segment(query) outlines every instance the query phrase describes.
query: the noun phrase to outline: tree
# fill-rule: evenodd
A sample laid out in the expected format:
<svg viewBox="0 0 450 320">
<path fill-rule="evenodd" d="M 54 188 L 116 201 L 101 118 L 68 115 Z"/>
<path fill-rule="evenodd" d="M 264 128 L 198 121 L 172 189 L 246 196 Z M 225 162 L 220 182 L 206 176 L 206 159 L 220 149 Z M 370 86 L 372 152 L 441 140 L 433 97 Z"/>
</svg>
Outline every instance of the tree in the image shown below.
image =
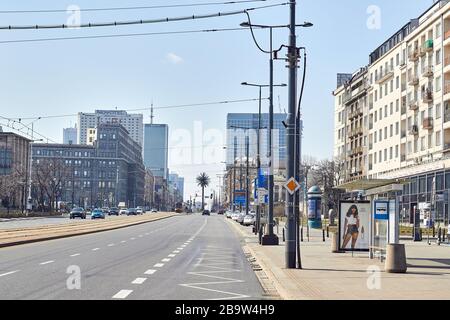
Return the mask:
<svg viewBox="0 0 450 320">
<path fill-rule="evenodd" d="M 210 182 L 210 178 L 207 174 L 203 172 L 204 173 L 199 174 L 196 179 L 197 183 L 197 185 L 201 187 L 202 189 L 202 212 L 204 209 L 204 189 L 208 186 Z"/>
</svg>

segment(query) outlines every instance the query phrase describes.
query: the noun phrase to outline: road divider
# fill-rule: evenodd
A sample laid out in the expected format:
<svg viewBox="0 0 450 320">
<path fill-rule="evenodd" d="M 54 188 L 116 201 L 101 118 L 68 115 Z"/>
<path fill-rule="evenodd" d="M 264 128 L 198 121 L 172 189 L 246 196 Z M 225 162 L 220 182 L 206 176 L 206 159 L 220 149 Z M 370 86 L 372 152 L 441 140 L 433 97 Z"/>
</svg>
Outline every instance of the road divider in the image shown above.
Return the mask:
<svg viewBox="0 0 450 320">
<path fill-rule="evenodd" d="M 156 213 L 156 214 L 128 217 L 121 217 L 116 219 L 96 221 L 84 220 L 79 222 L 60 225 L 52 225 L 36 227 L 12 229 L 0 230 L 0 248 L 36 242 L 76 236 L 112 230 L 133 226 L 169 218 L 178 215 L 174 213 Z"/>
</svg>

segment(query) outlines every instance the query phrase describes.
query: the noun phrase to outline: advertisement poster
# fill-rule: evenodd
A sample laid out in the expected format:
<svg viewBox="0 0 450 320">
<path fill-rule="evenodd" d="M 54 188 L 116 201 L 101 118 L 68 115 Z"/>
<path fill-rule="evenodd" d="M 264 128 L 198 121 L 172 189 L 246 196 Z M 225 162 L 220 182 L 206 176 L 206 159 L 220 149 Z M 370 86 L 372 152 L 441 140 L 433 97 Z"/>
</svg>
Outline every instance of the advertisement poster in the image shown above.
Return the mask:
<svg viewBox="0 0 450 320">
<path fill-rule="evenodd" d="M 340 232 L 339 236 L 340 240 L 339 245 L 342 250 L 351 251 L 368 251 L 370 242 L 370 226 L 371 202 L 341 202 L 339 215 L 340 217 L 339 232 Z"/>
</svg>

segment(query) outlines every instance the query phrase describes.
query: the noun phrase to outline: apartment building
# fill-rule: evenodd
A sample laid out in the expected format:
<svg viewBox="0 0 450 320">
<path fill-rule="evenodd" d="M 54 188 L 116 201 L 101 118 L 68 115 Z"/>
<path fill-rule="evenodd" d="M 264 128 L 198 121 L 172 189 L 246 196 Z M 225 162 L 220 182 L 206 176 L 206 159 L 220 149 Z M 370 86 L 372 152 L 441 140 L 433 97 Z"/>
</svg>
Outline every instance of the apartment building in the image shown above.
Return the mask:
<svg viewBox="0 0 450 320">
<path fill-rule="evenodd" d="M 448 200 L 444 201 L 450 189 L 450 161 L 450 4 L 448 0 L 436 2 L 419 17 L 410 21 L 369 55 L 369 64 L 356 73 L 346 77 L 334 92 L 335 100 L 335 156 L 345 162 L 346 171 L 341 182 L 345 182 L 363 178 L 379 179 L 390 178 L 409 178 L 411 182 L 404 187 L 401 207 L 409 212 L 421 202 L 429 202 L 433 199 L 440 199 L 436 205 L 439 216 L 448 220 Z"/>
</svg>

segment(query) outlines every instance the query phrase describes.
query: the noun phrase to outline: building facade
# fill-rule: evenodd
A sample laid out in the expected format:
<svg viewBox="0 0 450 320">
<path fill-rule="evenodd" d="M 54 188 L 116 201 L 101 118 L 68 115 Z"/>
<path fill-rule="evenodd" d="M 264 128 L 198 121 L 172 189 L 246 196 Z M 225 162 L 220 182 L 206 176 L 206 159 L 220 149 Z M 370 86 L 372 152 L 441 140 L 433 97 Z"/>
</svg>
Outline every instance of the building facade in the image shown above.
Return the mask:
<svg viewBox="0 0 450 320">
<path fill-rule="evenodd" d="M 47 164 L 53 164 L 54 168 L 60 164 L 66 169 L 58 176 L 61 192 L 57 200 L 85 207 L 117 206 L 121 202 L 125 202 L 129 207 L 144 206 L 145 171 L 142 159 L 142 149 L 130 136 L 125 128 L 119 124 L 100 124 L 97 128 L 97 138 L 93 146 L 83 145 L 51 144 L 33 144 L 33 173 L 38 174 L 40 170 L 44 170 Z M 33 198 L 39 201 L 39 186 L 36 182 L 34 186 L 35 192 Z"/>
<path fill-rule="evenodd" d="M 346 158 L 349 174 L 356 167 L 357 175 L 345 174 L 346 181 L 363 177 L 375 179 L 394 178 L 408 178 L 412 181 L 405 185 L 400 205 L 408 215 L 422 202 L 436 201 L 437 220 L 448 221 L 448 201 L 445 195 L 450 188 L 450 183 L 446 184 L 447 169 L 450 165 L 450 2 L 446 0 L 436 2 L 419 17 L 410 21 L 369 55 L 369 63 L 363 75 L 353 77 L 335 90 L 335 148 L 334 153 L 336 157 Z M 357 99 L 360 107 L 363 94 L 367 102 L 356 113 L 353 100 L 348 104 L 348 88 L 356 88 L 359 83 L 366 83 L 364 91 Z M 362 122 L 362 128 L 353 133 L 355 119 Z M 430 197 L 433 190 L 443 196 Z M 358 154 L 356 163 L 351 161 L 355 158 L 354 153 Z M 356 133 L 358 143 L 353 145 Z M 349 149 L 352 155 L 348 155 Z"/>
<path fill-rule="evenodd" d="M 76 126 L 72 128 L 64 128 L 63 131 L 63 144 L 77 144 L 78 136 L 77 138 L 78 133 L 77 133 L 78 131 L 76 127 Z"/>
<path fill-rule="evenodd" d="M 258 114 L 242 113 L 233 113 L 227 115 L 227 148 L 226 161 L 227 167 L 233 166 L 234 162 L 238 159 L 245 159 L 246 155 L 246 142 L 249 146 L 249 157 L 255 163 L 257 156 L 257 143 L 259 116 Z M 286 120 L 286 114 L 274 114 L 274 126 L 272 138 L 274 171 L 281 170 L 286 168 L 286 130 L 282 122 Z M 268 153 L 269 147 L 269 114 L 261 114 L 260 145 L 260 158 L 262 167 L 267 167 L 269 163 Z"/>
<path fill-rule="evenodd" d="M 144 161 L 145 167 L 151 170 L 155 177 L 161 177 L 166 180 L 170 179 L 169 178 L 168 159 L 168 145 L 169 129 L 168 125 L 164 124 L 145 124 L 144 131 Z"/>
<path fill-rule="evenodd" d="M 175 173 L 171 173 L 170 175 L 169 173 L 169 183 L 175 186 L 175 188 L 177 191 L 178 196 L 177 197 L 177 202 L 183 202 L 184 198 L 184 177 L 182 177 Z"/>
<path fill-rule="evenodd" d="M 13 208 L 21 208 L 26 206 L 26 200 L 28 197 L 28 186 L 30 171 L 30 145 L 31 141 L 19 135 L 12 133 L 0 131 L 0 208 L 2 206 Z"/>
<path fill-rule="evenodd" d="M 88 144 L 89 129 L 96 129 L 101 123 L 117 123 L 122 125 L 129 133 L 133 140 L 143 147 L 143 114 L 130 114 L 125 111 L 117 110 L 96 110 L 95 113 L 78 113 L 78 144 Z"/>
</svg>

